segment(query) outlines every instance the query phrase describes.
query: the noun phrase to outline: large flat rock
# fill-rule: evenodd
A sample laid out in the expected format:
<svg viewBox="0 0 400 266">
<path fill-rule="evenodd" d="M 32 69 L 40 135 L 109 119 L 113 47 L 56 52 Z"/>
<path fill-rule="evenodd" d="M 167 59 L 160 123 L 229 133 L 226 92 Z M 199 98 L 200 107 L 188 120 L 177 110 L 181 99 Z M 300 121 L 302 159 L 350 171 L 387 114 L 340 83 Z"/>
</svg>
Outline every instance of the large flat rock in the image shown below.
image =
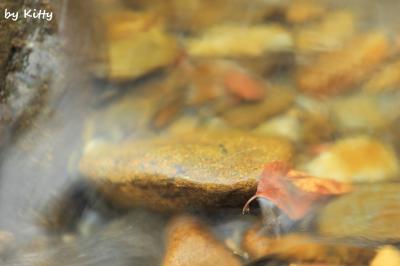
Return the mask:
<svg viewBox="0 0 400 266">
<path fill-rule="evenodd" d="M 205 131 L 201 130 L 196 132 L 139 140 L 134 140 L 116 144 L 101 144 L 89 145 L 80 162 L 80 172 L 96 185 L 114 204 L 120 207 L 145 206 L 158 209 L 169 209 L 240 206 L 255 192 L 258 179 L 264 165 L 274 160 L 290 160 L 292 156 L 292 147 L 286 140 L 255 135 L 241 132 L 215 131 Z"/>
</svg>

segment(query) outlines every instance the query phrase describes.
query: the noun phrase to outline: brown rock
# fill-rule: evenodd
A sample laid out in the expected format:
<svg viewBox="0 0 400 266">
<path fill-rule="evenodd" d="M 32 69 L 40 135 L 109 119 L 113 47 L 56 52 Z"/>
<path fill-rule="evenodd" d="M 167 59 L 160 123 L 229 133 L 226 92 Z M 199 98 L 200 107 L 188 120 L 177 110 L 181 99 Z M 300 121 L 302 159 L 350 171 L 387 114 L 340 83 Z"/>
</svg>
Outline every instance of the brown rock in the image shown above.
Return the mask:
<svg viewBox="0 0 400 266">
<path fill-rule="evenodd" d="M 355 29 L 353 13 L 349 11 L 343 10 L 329 13 L 320 23 L 314 24 L 308 27 L 305 27 L 298 30 L 296 36 L 296 44 L 297 52 L 300 53 L 325 52 L 340 49 L 347 40 L 354 35 Z"/>
<path fill-rule="evenodd" d="M 176 209 L 188 207 L 199 207 L 240 206 L 255 192 L 258 178 L 264 164 L 274 160 L 290 160 L 292 155 L 291 146 L 287 141 L 277 138 L 264 137 L 245 133 L 228 131 L 216 132 L 200 130 L 196 132 L 134 141 L 128 141 L 118 144 L 100 144 L 89 145 L 80 162 L 80 171 L 119 207 L 129 207 L 137 205 L 146 205 L 152 208 L 161 209 Z"/>
<path fill-rule="evenodd" d="M 377 132 L 380 130 L 385 130 L 391 122 L 391 117 L 395 112 L 390 107 L 390 101 L 385 101 L 383 106 L 381 103 L 383 99 L 370 95 L 356 95 L 339 98 L 332 103 L 332 119 L 335 123 L 339 131 L 344 133 L 353 132 Z"/>
<path fill-rule="evenodd" d="M 251 128 L 255 127 L 266 120 L 266 119 L 283 111 L 289 107 L 293 101 L 294 97 L 293 92 L 285 88 L 278 87 L 274 87 L 267 91 L 265 98 L 263 101 L 251 103 L 244 103 L 230 109 L 229 109 L 222 114 L 222 118 L 229 124 L 235 127 L 242 128 Z"/>
<path fill-rule="evenodd" d="M 196 219 L 189 217 L 179 217 L 172 221 L 168 231 L 167 240 L 167 249 L 162 266 L 208 266 L 212 265 L 225 266 L 237 266 L 241 265 L 240 261 L 221 243 L 198 221 Z"/>
<path fill-rule="evenodd" d="M 106 36 L 108 44 L 107 50 L 108 64 L 108 72 L 104 75 L 111 80 L 118 81 L 130 80 L 135 79 L 150 72 L 169 65 L 175 61 L 179 53 L 176 40 L 164 30 L 162 24 L 158 21 L 154 15 L 150 14 L 124 11 L 107 16 L 106 23 Z"/>
<path fill-rule="evenodd" d="M 125 0 L 123 1 L 130 4 L 135 8 L 139 7 L 147 10 L 151 9 L 156 10 L 166 18 L 168 26 L 175 31 L 186 32 L 195 32 L 221 23 L 232 22 L 243 24 L 250 24 L 256 22 L 261 22 L 278 8 L 263 0 L 254 0 L 250 3 L 242 0 L 171 0 L 167 1 L 163 0 Z"/>
<path fill-rule="evenodd" d="M 317 227 L 318 231 L 321 235 L 330 237 L 358 239 L 363 241 L 382 242 L 398 242 L 400 238 L 400 233 L 398 229 L 398 225 L 400 221 L 400 183 L 382 183 L 365 185 L 356 188 L 354 192 L 343 196 L 329 203 L 319 214 L 317 221 Z"/>
<path fill-rule="evenodd" d="M 397 156 L 390 146 L 385 145 L 375 138 L 363 135 L 341 139 L 329 146 L 316 157 L 305 165 L 304 170 L 313 176 L 317 176 L 323 178 L 327 178 L 341 182 L 356 183 L 360 183 L 385 181 L 397 179 L 400 168 Z"/>
<path fill-rule="evenodd" d="M 392 62 L 381 69 L 374 74 L 366 83 L 362 88 L 367 92 L 373 93 L 377 93 L 387 91 L 392 91 L 398 89 L 400 84 L 400 61 L 398 58 L 396 61 Z"/>
<path fill-rule="evenodd" d="M 257 259 L 263 257 L 271 256 L 287 260 L 299 262 L 318 262 L 351 265 L 364 265 L 371 259 L 375 251 L 366 249 L 350 246 L 320 242 L 304 234 L 291 234 L 276 238 L 270 237 L 263 235 L 260 226 L 254 226 L 247 232 L 243 240 L 243 247 L 249 254 L 251 258 Z"/>
<path fill-rule="evenodd" d="M 303 0 L 299 0 L 301 1 L 290 1 L 286 11 L 286 20 L 291 23 L 303 23 L 320 17 L 325 14 L 326 10 L 326 7 L 321 3 L 317 1 Z"/>
<path fill-rule="evenodd" d="M 387 38 L 382 33 L 372 33 L 366 35 L 355 37 L 346 45 L 342 48 L 331 52 L 321 54 L 313 64 L 300 67 L 297 72 L 297 83 L 300 89 L 304 92 L 316 95 L 329 95 L 342 93 L 350 89 L 369 75 L 389 54 L 389 46 Z"/>
<path fill-rule="evenodd" d="M 261 56 L 269 52 L 275 52 L 288 51 L 293 48 L 293 40 L 290 32 L 286 29 L 276 24 L 266 25 L 256 25 L 243 27 L 243 25 L 227 24 L 223 24 L 212 27 L 207 30 L 199 37 L 188 39 L 186 45 L 190 56 L 197 57 L 226 57 L 230 58 L 251 57 L 256 57 Z"/>
</svg>

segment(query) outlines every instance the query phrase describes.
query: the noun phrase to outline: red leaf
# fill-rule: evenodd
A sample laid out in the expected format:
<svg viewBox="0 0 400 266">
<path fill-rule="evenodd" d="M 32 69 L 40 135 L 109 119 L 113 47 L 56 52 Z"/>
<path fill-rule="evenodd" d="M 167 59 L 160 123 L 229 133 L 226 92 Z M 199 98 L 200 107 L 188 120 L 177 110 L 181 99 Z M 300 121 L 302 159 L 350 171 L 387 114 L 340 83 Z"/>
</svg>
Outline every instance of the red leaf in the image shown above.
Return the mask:
<svg viewBox="0 0 400 266">
<path fill-rule="evenodd" d="M 242 99 L 251 101 L 260 100 L 264 98 L 265 92 L 265 85 L 259 80 L 252 76 L 248 73 L 240 69 L 233 67 L 226 71 L 224 78 L 224 85 L 227 90 L 231 93 L 236 95 Z"/>
<path fill-rule="evenodd" d="M 248 200 L 243 210 L 245 213 L 249 208 L 249 204 L 255 199 L 261 197 L 271 201 L 279 208 L 288 215 L 291 219 L 296 220 L 303 218 L 312 208 L 320 200 L 333 195 L 337 195 L 350 192 L 352 187 L 348 184 L 340 183 L 336 181 L 313 177 L 301 172 L 290 170 L 288 163 L 280 161 L 276 161 L 266 165 L 264 169 L 260 180 L 258 186 L 256 194 Z"/>
</svg>

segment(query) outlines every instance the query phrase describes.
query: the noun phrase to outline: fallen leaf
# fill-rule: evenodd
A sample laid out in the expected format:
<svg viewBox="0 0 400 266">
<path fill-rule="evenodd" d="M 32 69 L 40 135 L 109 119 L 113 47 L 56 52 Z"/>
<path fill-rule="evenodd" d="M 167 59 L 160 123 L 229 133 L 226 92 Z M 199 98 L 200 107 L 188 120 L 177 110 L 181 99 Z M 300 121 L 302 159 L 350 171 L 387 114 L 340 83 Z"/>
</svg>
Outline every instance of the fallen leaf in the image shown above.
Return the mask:
<svg viewBox="0 0 400 266">
<path fill-rule="evenodd" d="M 288 163 L 281 161 L 275 161 L 266 165 L 261 176 L 256 193 L 253 197 L 248 200 L 243 209 L 244 213 L 249 210 L 249 204 L 255 199 L 261 197 L 273 202 L 276 206 L 288 215 L 290 219 L 297 220 L 303 218 L 312 208 L 318 202 L 331 196 L 343 194 L 351 191 L 351 185 L 331 180 L 314 177 L 298 171 L 291 170 Z"/>
<path fill-rule="evenodd" d="M 264 98 L 265 92 L 265 86 L 263 82 L 250 75 L 250 74 L 243 70 L 233 68 L 226 71 L 224 75 L 224 85 L 227 90 L 233 94 L 241 98 L 241 99 L 253 101 L 254 100 L 260 100 Z"/>
<path fill-rule="evenodd" d="M 351 186 L 347 184 L 338 182 L 337 181 L 331 182 L 326 182 L 327 180 L 311 176 L 300 171 L 290 170 L 287 174 L 288 178 L 298 187 L 307 192 L 316 193 L 323 195 L 339 195 L 351 191 Z"/>
</svg>

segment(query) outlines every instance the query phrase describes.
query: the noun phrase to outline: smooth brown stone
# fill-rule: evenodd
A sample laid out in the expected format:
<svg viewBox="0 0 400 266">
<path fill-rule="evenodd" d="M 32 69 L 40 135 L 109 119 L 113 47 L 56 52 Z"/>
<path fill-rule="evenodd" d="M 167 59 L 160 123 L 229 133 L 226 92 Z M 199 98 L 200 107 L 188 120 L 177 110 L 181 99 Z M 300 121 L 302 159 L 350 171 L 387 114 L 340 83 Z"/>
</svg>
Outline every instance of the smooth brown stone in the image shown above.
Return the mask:
<svg viewBox="0 0 400 266">
<path fill-rule="evenodd" d="M 230 125 L 239 128 L 251 128 L 255 127 L 263 122 L 268 118 L 281 112 L 287 109 L 292 103 L 294 99 L 294 93 L 288 89 L 279 87 L 273 87 L 267 92 L 264 100 L 259 102 L 249 103 L 244 103 L 230 109 L 226 111 L 222 114 L 222 118 Z"/>
<path fill-rule="evenodd" d="M 355 30 L 356 20 L 353 13 L 347 10 L 339 10 L 328 13 L 321 22 L 300 28 L 296 33 L 296 43 L 297 53 L 305 55 L 320 52 L 324 53 L 340 49 L 350 38 L 354 36 Z"/>
<path fill-rule="evenodd" d="M 176 40 L 164 30 L 162 23 L 157 20 L 156 16 L 149 14 L 124 11 L 109 15 L 106 19 L 106 28 L 108 67 L 105 77 L 113 81 L 122 81 L 133 80 L 152 72 L 172 64 L 177 58 L 179 54 L 179 50 Z M 101 77 L 105 73 L 100 73 Z"/>
<path fill-rule="evenodd" d="M 390 53 L 390 45 L 386 36 L 382 33 L 372 33 L 351 38 L 350 42 L 339 49 L 320 54 L 315 62 L 309 65 L 299 67 L 296 75 L 297 85 L 302 92 L 308 93 L 316 96 L 340 94 L 348 91 L 366 78 L 381 64 L 383 60 L 387 58 Z"/>
<path fill-rule="evenodd" d="M 366 183 L 383 182 L 391 180 L 398 180 L 400 167 L 398 159 L 394 150 L 389 146 L 378 139 L 365 135 L 356 136 L 340 139 L 329 146 L 316 157 L 304 166 L 304 170 L 311 175 L 334 180 L 339 182 L 350 183 Z"/>
<path fill-rule="evenodd" d="M 216 57 L 223 58 L 229 58 L 258 57 L 273 52 L 278 52 L 291 51 L 294 45 L 293 37 L 287 29 L 277 24 L 262 24 L 246 26 L 231 24 L 221 24 L 209 28 L 198 37 L 187 39 L 186 45 L 189 55 L 193 57 L 204 58 Z M 246 36 L 246 38 L 238 38 L 238 36 Z"/>
<path fill-rule="evenodd" d="M 368 184 L 357 187 L 354 192 L 340 197 L 333 201 L 323 208 L 317 219 L 317 231 L 323 236 L 339 238 L 347 238 L 365 241 L 379 242 L 383 241 L 388 242 L 399 242 L 400 236 L 400 231 L 397 229 L 400 222 L 400 183 L 383 183 L 379 184 Z"/>
<path fill-rule="evenodd" d="M 255 192 L 260 174 L 265 164 L 275 160 L 289 161 L 292 156 L 292 148 L 288 141 L 278 138 L 260 136 L 241 132 L 227 131 L 212 131 L 199 130 L 195 132 L 138 140 L 132 140 L 117 144 L 100 144 L 87 148 L 80 162 L 80 172 L 98 187 L 115 205 L 120 207 L 145 206 L 157 209 L 173 209 L 236 206 L 242 206 L 249 197 Z"/>
<path fill-rule="evenodd" d="M 167 249 L 162 266 L 208 266 L 212 265 L 225 266 L 237 266 L 241 265 L 240 261 L 221 243 L 217 240 L 207 228 L 194 218 L 190 217 L 177 217 L 170 224 L 167 236 Z"/>
<path fill-rule="evenodd" d="M 295 24 L 308 22 L 319 18 L 325 14 L 327 9 L 323 4 L 318 1 L 301 0 L 299 1 L 290 1 L 286 10 L 285 15 L 287 22 Z"/>
<path fill-rule="evenodd" d="M 249 229 L 245 235 L 242 242 L 243 248 L 253 259 L 257 259 L 270 256 L 286 260 L 300 262 L 311 262 L 328 263 L 350 265 L 365 265 L 375 254 L 374 250 L 359 247 L 321 242 L 305 234 L 295 233 L 286 235 L 276 238 L 270 236 L 264 235 L 259 225 L 256 225 Z"/>
<path fill-rule="evenodd" d="M 375 73 L 371 77 L 363 86 L 363 90 L 369 93 L 378 93 L 388 91 L 395 91 L 399 89 L 400 79 L 400 60 L 396 59 L 395 61 L 388 64 L 380 69 Z"/>
</svg>

